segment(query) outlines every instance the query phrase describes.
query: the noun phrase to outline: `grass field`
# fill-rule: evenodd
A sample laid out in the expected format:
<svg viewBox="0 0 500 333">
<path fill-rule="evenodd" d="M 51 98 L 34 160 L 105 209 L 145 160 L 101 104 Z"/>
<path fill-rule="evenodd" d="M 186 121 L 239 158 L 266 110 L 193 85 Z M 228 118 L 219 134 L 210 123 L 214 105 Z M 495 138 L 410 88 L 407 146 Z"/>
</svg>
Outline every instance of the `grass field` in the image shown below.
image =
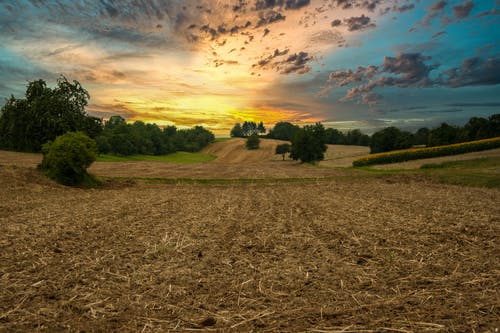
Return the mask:
<svg viewBox="0 0 500 333">
<path fill-rule="evenodd" d="M 499 183 L 499 158 L 492 156 L 467 161 L 439 162 L 419 169 L 381 170 L 370 168 L 359 169 L 304 165 L 291 161 L 274 160 L 272 140 L 264 144 L 267 154 L 245 154 L 237 138 L 208 147 L 222 160 L 205 163 L 183 164 L 159 161 L 96 162 L 90 170 L 106 181 L 103 187 L 92 189 L 67 188 L 48 180 L 34 168 L 41 155 L 0 152 L 0 332 L 118 331 L 123 332 L 234 332 L 496 332 L 500 318 L 498 284 L 500 273 L 498 238 L 500 230 L 500 190 L 489 185 Z M 352 158 L 357 152 L 347 151 L 330 159 Z"/>
<path fill-rule="evenodd" d="M 199 153 L 181 152 L 177 152 L 171 154 L 159 156 L 145 155 L 135 155 L 122 157 L 113 155 L 100 155 L 97 159 L 98 162 L 117 162 L 140 161 L 152 161 L 172 163 L 188 164 L 195 163 L 202 163 L 212 161 L 217 157 Z"/>
</svg>

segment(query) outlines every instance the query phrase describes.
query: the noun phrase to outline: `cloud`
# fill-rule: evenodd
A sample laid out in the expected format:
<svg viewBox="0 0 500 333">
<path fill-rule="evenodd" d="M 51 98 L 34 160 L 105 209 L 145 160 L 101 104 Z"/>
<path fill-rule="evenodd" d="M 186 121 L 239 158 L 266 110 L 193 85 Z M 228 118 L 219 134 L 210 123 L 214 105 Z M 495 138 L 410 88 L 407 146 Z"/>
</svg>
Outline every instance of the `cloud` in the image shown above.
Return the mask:
<svg viewBox="0 0 500 333">
<path fill-rule="evenodd" d="M 310 5 L 310 0 L 257 0 L 255 5 L 255 9 L 258 10 L 272 9 L 276 7 L 283 8 L 283 7 L 288 10 L 295 10 Z"/>
<path fill-rule="evenodd" d="M 471 0 L 467 0 L 462 3 L 458 5 L 452 7 L 453 13 L 455 18 L 460 19 L 468 17 L 474 6 L 474 2 Z"/>
<path fill-rule="evenodd" d="M 304 74 L 310 71 L 311 67 L 307 66 L 307 62 L 311 61 L 314 58 L 306 52 L 301 52 L 291 55 L 284 61 L 278 64 L 278 68 L 281 74 L 289 74 L 291 73 Z"/>
<path fill-rule="evenodd" d="M 431 72 L 438 68 L 440 64 L 427 64 L 432 58 L 419 53 L 402 53 L 394 57 L 384 57 L 383 65 L 377 66 L 358 67 L 355 72 L 349 69 L 331 72 L 326 83 L 330 83 L 317 95 L 321 97 L 326 95 L 335 87 L 341 87 L 356 84 L 347 91 L 342 101 L 354 100 L 364 104 L 374 104 L 382 97 L 372 92 L 378 87 L 396 87 L 403 88 L 416 87 L 425 88 L 437 86 L 442 86 L 452 88 L 458 88 L 468 86 L 483 86 L 500 84 L 500 57 L 491 57 L 486 59 L 475 57 L 465 59 L 460 66 L 441 71 L 435 79 L 430 76 Z"/>
<path fill-rule="evenodd" d="M 256 28 L 262 27 L 262 26 L 271 24 L 277 22 L 286 20 L 286 16 L 283 16 L 280 12 L 272 11 L 272 10 L 264 13 L 260 13 L 260 18 L 256 25 Z"/>
<path fill-rule="evenodd" d="M 346 25 L 349 31 L 363 30 L 368 28 L 372 28 L 375 27 L 375 23 L 371 23 L 371 19 L 363 14 L 364 15 L 362 15 L 358 17 L 352 17 L 345 19 L 344 20 L 344 25 Z"/>
<path fill-rule="evenodd" d="M 500 107 L 500 102 L 484 102 L 482 103 L 453 103 L 447 104 L 447 106 L 454 107 L 487 107 L 496 108 Z"/>
<path fill-rule="evenodd" d="M 344 101 L 355 100 L 360 103 L 373 105 L 382 97 L 372 91 L 378 87 L 392 86 L 404 88 L 409 87 L 427 87 L 433 85 L 432 81 L 429 77 L 429 73 L 439 65 L 429 65 L 425 63 L 431 58 L 418 53 L 402 53 L 394 57 L 385 56 L 382 66 L 376 66 L 358 67 L 356 71 L 348 70 L 338 71 L 330 73 L 328 81 L 332 86 L 342 87 L 355 83 L 360 85 L 350 88 L 342 99 Z"/>
<path fill-rule="evenodd" d="M 439 81 L 440 84 L 454 88 L 469 86 L 474 86 L 495 85 L 500 84 L 500 56 L 484 59 L 477 57 L 468 58 L 463 61 L 460 67 L 452 68 L 445 71 L 440 74 Z"/>
</svg>

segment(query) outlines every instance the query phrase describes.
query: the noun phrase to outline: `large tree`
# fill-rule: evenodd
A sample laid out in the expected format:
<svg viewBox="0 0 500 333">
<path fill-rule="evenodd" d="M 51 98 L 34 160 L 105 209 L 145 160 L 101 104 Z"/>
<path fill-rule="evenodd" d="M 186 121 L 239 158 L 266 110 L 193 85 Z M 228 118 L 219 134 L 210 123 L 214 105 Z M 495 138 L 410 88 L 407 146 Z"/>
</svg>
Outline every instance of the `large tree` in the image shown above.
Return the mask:
<svg viewBox="0 0 500 333">
<path fill-rule="evenodd" d="M 275 124 L 275 125 L 269 132 L 268 137 L 274 139 L 290 141 L 292 140 L 295 134 L 300 128 L 299 126 L 291 124 L 292 123 L 286 122 L 279 122 Z"/>
<path fill-rule="evenodd" d="M 87 91 L 76 81 L 70 82 L 62 75 L 57 81 L 57 87 L 49 88 L 44 80 L 36 80 L 28 83 L 24 99 L 17 99 L 12 95 L 0 111 L 0 148 L 24 151 L 40 151 L 43 144 L 54 139 L 58 136 L 68 132 L 81 131 L 93 138 L 99 135 L 102 129 L 102 120 L 90 116 L 84 111 L 90 97 Z"/>
<path fill-rule="evenodd" d="M 292 141 L 291 152 L 290 157 L 295 160 L 299 160 L 303 162 L 312 162 L 319 161 L 324 159 L 324 154 L 327 149 L 326 142 L 326 135 L 324 126 L 320 123 L 316 123 L 315 125 L 311 125 L 305 126 L 297 131 Z"/>
<path fill-rule="evenodd" d="M 388 127 L 373 134 L 371 140 L 370 149 L 371 147 L 371 153 L 376 153 L 389 151 L 393 150 L 410 148 L 413 144 L 413 136 L 410 132 L 402 131 L 395 127 Z"/>
</svg>

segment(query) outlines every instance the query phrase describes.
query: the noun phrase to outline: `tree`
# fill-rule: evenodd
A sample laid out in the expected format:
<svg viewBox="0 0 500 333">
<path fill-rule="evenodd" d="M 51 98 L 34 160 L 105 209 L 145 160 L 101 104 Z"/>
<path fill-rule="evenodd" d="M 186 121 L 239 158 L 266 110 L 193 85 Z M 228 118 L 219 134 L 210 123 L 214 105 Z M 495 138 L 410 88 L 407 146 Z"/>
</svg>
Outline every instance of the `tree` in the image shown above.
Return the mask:
<svg viewBox="0 0 500 333">
<path fill-rule="evenodd" d="M 88 116 L 84 109 L 90 97 L 87 91 L 76 81 L 70 82 L 62 75 L 58 80 L 56 88 L 49 88 L 44 80 L 37 80 L 29 82 L 25 94 L 25 99 L 17 99 L 12 96 L 0 110 L 0 147 L 20 151 L 31 151 L 38 152 L 45 142 L 53 140 L 58 136 L 68 132 L 81 131 L 93 138 L 97 137 L 102 132 L 102 124 L 100 119 Z"/>
<path fill-rule="evenodd" d="M 291 141 L 293 138 L 295 134 L 300 128 L 299 126 L 291 124 L 292 123 L 286 122 L 279 122 L 275 124 L 275 125 L 269 132 L 268 137 L 273 139 Z"/>
<path fill-rule="evenodd" d="M 236 123 L 232 129 L 231 128 L 230 136 L 233 137 L 244 137 L 243 130 L 240 123 Z"/>
<path fill-rule="evenodd" d="M 421 128 L 417 130 L 417 131 L 414 135 L 414 142 L 412 142 L 416 145 L 428 145 L 429 135 L 430 131 L 428 128 L 424 127 Z"/>
<path fill-rule="evenodd" d="M 266 129 L 262 121 L 257 125 L 257 129 L 258 133 L 264 134 L 266 131 Z"/>
<path fill-rule="evenodd" d="M 434 146 L 447 145 L 467 141 L 467 135 L 465 129 L 457 126 L 453 126 L 443 122 L 440 126 L 431 130 L 429 136 L 429 146 Z"/>
<path fill-rule="evenodd" d="M 316 123 L 315 125 L 308 125 L 297 131 L 292 141 L 291 152 L 290 156 L 295 160 L 301 160 L 301 162 L 312 162 L 319 161 L 324 159 L 324 153 L 327 149 L 326 142 L 326 138 L 324 126 L 320 123 Z"/>
<path fill-rule="evenodd" d="M 371 138 L 371 143 L 370 145 L 371 153 L 376 153 L 409 148 L 413 145 L 413 138 L 412 134 L 408 132 L 402 131 L 395 127 L 388 127 L 373 134 Z"/>
<path fill-rule="evenodd" d="M 254 133 L 248 137 L 246 143 L 246 147 L 248 150 L 252 150 L 259 149 L 260 141 L 259 137 L 258 137 L 257 133 Z"/>
<path fill-rule="evenodd" d="M 278 154 L 282 155 L 283 161 L 285 160 L 285 155 L 290 152 L 290 148 L 291 148 L 290 144 L 286 143 L 282 144 L 278 144 L 276 147 L 275 154 Z"/>
<path fill-rule="evenodd" d="M 40 168 L 49 178 L 53 179 L 62 184 L 71 186 L 80 185 L 91 185 L 96 183 L 95 179 L 87 173 L 86 169 L 95 161 L 97 154 L 97 149 L 95 141 L 82 132 L 70 132 L 57 137 L 54 142 L 49 142 L 43 145 L 42 151 L 43 153 L 43 159 Z"/>
<path fill-rule="evenodd" d="M 346 139 L 344 134 L 340 131 L 336 129 L 332 128 L 327 128 L 325 131 L 326 138 L 326 142 L 329 144 L 338 144 L 336 145 L 344 144 L 346 143 Z"/>
<path fill-rule="evenodd" d="M 245 121 L 242 126 L 243 135 L 244 137 L 248 137 L 254 134 L 258 133 L 257 126 L 258 125 L 254 122 Z"/>
</svg>

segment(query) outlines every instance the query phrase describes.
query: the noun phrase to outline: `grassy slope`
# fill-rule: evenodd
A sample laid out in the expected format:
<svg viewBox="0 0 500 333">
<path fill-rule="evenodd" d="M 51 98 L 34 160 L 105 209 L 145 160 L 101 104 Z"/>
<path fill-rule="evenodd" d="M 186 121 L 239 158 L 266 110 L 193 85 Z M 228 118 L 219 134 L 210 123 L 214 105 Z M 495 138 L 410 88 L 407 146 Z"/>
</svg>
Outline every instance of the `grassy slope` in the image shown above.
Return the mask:
<svg viewBox="0 0 500 333">
<path fill-rule="evenodd" d="M 160 156 L 142 155 L 134 155 L 130 156 L 122 157 L 111 155 L 103 155 L 98 157 L 97 161 L 102 162 L 115 162 L 138 161 L 154 161 L 176 163 L 183 164 L 202 163 L 211 161 L 216 158 L 213 156 L 199 153 L 181 152 L 176 152 L 176 153 L 165 155 Z"/>
<path fill-rule="evenodd" d="M 358 168 L 369 174 L 378 175 L 392 175 L 396 174 L 411 175 L 424 175 L 435 181 L 443 183 L 477 187 L 500 188 L 500 157 L 489 157 L 469 160 L 444 162 L 437 164 L 428 164 L 423 166 L 419 169 L 411 170 L 383 170 L 366 167 Z"/>
</svg>

